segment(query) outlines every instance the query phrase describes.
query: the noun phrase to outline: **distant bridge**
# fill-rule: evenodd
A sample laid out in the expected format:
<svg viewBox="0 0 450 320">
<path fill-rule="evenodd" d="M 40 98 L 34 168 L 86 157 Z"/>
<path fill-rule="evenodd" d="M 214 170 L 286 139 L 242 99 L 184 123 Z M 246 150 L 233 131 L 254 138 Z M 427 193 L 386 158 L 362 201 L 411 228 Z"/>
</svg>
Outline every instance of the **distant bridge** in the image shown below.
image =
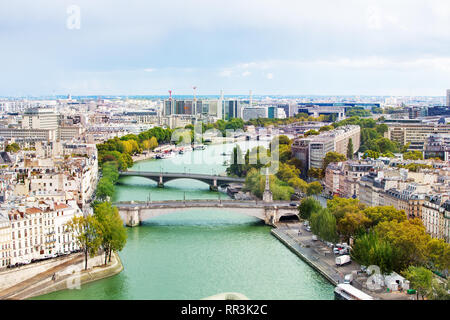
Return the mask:
<svg viewBox="0 0 450 320">
<path fill-rule="evenodd" d="M 177 212 L 183 212 L 191 208 L 200 208 L 225 209 L 228 211 L 242 214 L 258 218 L 262 220 L 267 224 L 272 225 L 277 222 L 284 216 L 291 216 L 299 214 L 296 206 L 291 206 L 289 201 L 275 201 L 271 202 L 255 201 L 227 200 L 176 200 L 148 202 L 143 201 L 139 202 L 120 202 L 113 204 L 118 207 L 120 216 L 126 225 L 131 227 L 139 225 L 143 221 L 166 214 Z"/>
<path fill-rule="evenodd" d="M 232 183 L 244 183 L 246 179 L 242 178 L 237 178 L 225 176 L 213 175 L 200 174 L 192 173 L 176 173 L 160 172 L 138 171 L 119 171 L 120 176 L 127 176 L 144 177 L 150 179 L 154 181 L 158 184 L 158 187 L 164 187 L 164 183 L 174 180 L 179 179 L 192 179 L 204 182 L 209 184 L 211 190 L 217 190 L 218 186 L 225 185 Z"/>
</svg>

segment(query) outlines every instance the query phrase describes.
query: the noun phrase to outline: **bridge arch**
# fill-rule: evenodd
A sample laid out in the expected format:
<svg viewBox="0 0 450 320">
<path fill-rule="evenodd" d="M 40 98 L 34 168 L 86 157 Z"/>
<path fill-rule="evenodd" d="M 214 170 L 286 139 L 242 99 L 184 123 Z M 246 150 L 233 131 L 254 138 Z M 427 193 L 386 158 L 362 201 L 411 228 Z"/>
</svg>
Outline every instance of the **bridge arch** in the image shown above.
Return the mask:
<svg viewBox="0 0 450 320">
<path fill-rule="evenodd" d="M 167 214 L 178 212 L 185 212 L 190 209 L 207 208 L 216 210 L 219 209 L 226 209 L 227 211 L 257 218 L 264 221 L 267 225 L 279 221 L 280 217 L 292 215 L 296 215 L 298 212 L 296 207 L 289 206 L 289 203 L 276 202 L 266 203 L 262 202 L 227 200 L 222 201 L 210 200 L 195 200 L 181 201 L 171 200 L 171 201 L 139 203 L 120 203 L 117 205 L 120 214 L 125 223 L 130 226 L 134 226 L 139 225 L 141 221 L 144 221 L 149 219 Z"/>
</svg>

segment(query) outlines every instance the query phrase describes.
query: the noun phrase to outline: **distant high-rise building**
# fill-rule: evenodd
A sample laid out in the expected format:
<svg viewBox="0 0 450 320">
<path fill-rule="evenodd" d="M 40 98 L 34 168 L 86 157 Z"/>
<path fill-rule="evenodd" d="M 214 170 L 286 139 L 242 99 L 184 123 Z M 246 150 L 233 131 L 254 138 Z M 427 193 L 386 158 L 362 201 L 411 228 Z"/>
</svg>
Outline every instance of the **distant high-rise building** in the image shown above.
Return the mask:
<svg viewBox="0 0 450 320">
<path fill-rule="evenodd" d="M 450 89 L 447 90 L 446 103 L 447 107 L 449 107 L 450 109 Z"/>
<path fill-rule="evenodd" d="M 164 115 L 167 116 L 168 116 L 174 113 L 174 100 L 172 99 L 167 99 L 169 100 L 164 100 Z"/>
<path fill-rule="evenodd" d="M 264 107 L 244 107 L 242 110 L 242 118 L 244 121 L 248 121 L 251 119 L 264 118 L 268 118 L 268 109 Z"/>
<path fill-rule="evenodd" d="M 240 102 L 237 100 L 227 100 L 223 103 L 225 103 L 225 115 L 226 119 L 237 118 L 241 118 L 241 109 Z"/>
</svg>

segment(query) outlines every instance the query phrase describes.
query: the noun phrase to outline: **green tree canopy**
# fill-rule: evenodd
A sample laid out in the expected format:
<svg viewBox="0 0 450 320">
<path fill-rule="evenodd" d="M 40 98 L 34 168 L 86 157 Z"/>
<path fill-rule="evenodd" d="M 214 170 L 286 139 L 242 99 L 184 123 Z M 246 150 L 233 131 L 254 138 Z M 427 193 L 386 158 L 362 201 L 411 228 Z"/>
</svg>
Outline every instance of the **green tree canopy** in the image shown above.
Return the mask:
<svg viewBox="0 0 450 320">
<path fill-rule="evenodd" d="M 311 214 L 315 212 L 317 212 L 323 208 L 318 200 L 315 199 L 311 197 L 307 197 L 303 199 L 298 207 L 299 213 L 299 217 L 302 219 L 306 219 L 306 220 L 310 219 Z"/>
<path fill-rule="evenodd" d="M 427 251 L 431 268 L 435 270 L 440 271 L 450 270 L 450 244 L 445 242 L 443 239 L 439 239 L 433 238 L 428 242 L 426 251 Z"/>
<path fill-rule="evenodd" d="M 337 235 L 336 226 L 336 218 L 325 208 L 323 208 L 318 211 L 311 213 L 310 219 L 311 231 L 315 234 L 319 236 L 323 240 L 335 243 L 338 239 Z"/>
<path fill-rule="evenodd" d="M 396 252 L 395 248 L 387 241 L 380 239 L 375 232 L 368 232 L 370 233 L 365 233 L 356 238 L 352 247 L 351 254 L 352 259 L 365 266 L 375 265 L 379 267 L 382 274 L 390 274 L 395 268 L 395 260 Z"/>
<path fill-rule="evenodd" d="M 20 150 L 20 146 L 16 143 L 14 143 L 6 145 L 5 150 L 7 152 L 14 153 Z"/>
<path fill-rule="evenodd" d="M 352 159 L 354 154 L 353 143 L 352 139 L 350 137 L 347 147 L 347 157 L 348 159 Z"/>
<path fill-rule="evenodd" d="M 66 225 L 69 231 L 73 232 L 76 243 L 81 248 L 84 253 L 85 259 L 85 270 L 87 270 L 88 260 L 88 256 L 93 257 L 102 243 L 99 237 L 99 226 L 97 220 L 93 216 L 89 215 L 90 216 L 76 216 L 71 219 Z"/>
<path fill-rule="evenodd" d="M 100 242 L 105 254 L 105 265 L 106 265 L 108 257 L 110 262 L 112 251 L 118 251 L 122 250 L 126 243 L 127 235 L 124 225 L 116 207 L 112 206 L 110 202 L 104 202 L 94 206 L 94 216 L 98 223 L 98 235 L 100 239 Z"/>
<path fill-rule="evenodd" d="M 328 152 L 325 156 L 323 160 L 323 162 L 322 169 L 324 173 L 327 167 L 330 163 L 346 161 L 347 159 L 345 155 L 335 152 Z"/>
<path fill-rule="evenodd" d="M 319 135 L 319 132 L 313 129 L 310 130 L 304 133 L 305 138 L 306 137 L 310 135 Z"/>
<path fill-rule="evenodd" d="M 406 160 L 423 160 L 423 154 L 422 152 L 418 150 L 413 150 L 415 151 L 409 151 L 403 154 L 403 159 Z"/>
<path fill-rule="evenodd" d="M 430 294 L 431 288 L 432 290 L 432 285 L 433 275 L 431 271 L 421 266 L 410 266 L 402 273 L 410 282 L 410 287 L 416 289 L 417 293 L 417 298 L 421 295 L 423 300 L 426 295 Z"/>
</svg>

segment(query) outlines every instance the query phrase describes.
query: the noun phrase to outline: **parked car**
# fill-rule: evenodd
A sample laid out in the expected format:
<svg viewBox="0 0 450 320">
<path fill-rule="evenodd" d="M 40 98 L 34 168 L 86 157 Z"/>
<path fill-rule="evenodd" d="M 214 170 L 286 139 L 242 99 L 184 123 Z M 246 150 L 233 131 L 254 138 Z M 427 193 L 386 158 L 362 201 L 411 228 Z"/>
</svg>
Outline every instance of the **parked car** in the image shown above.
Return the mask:
<svg viewBox="0 0 450 320">
<path fill-rule="evenodd" d="M 317 241 L 318 239 L 317 235 L 312 235 L 312 241 Z"/>
<path fill-rule="evenodd" d="M 333 248 L 333 243 L 329 242 L 326 242 L 326 245 L 331 248 Z"/>
<path fill-rule="evenodd" d="M 289 205 L 293 207 L 297 207 L 299 205 L 297 203 L 293 202 L 292 201 Z"/>
<path fill-rule="evenodd" d="M 310 226 L 307 226 L 306 229 L 308 232 L 311 232 L 311 230 Z"/>
</svg>

